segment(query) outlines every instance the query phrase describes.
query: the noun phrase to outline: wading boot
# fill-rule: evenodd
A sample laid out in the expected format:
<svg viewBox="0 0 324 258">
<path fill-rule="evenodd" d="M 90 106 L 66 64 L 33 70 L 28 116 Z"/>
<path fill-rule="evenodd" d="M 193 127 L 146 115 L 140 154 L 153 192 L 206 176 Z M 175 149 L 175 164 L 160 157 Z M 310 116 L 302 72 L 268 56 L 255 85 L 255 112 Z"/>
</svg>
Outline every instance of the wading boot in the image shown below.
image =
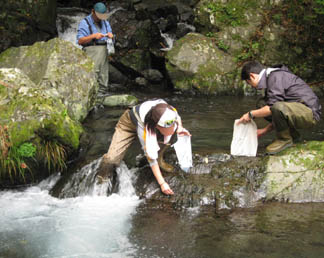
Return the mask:
<svg viewBox="0 0 324 258">
<path fill-rule="evenodd" d="M 166 172 L 169 172 L 170 173 L 175 171 L 175 168 L 171 165 L 165 162 L 163 158 L 164 153 L 168 148 L 170 145 L 171 144 L 167 144 L 163 146 L 160 150 L 158 154 L 158 164 L 160 168 L 161 169 Z"/>
<path fill-rule="evenodd" d="M 266 147 L 266 152 L 269 154 L 275 154 L 287 148 L 292 146 L 293 142 L 293 140 L 290 134 L 290 130 L 288 129 L 287 129 L 280 132 L 277 132 L 277 137 L 275 141 Z"/>
</svg>

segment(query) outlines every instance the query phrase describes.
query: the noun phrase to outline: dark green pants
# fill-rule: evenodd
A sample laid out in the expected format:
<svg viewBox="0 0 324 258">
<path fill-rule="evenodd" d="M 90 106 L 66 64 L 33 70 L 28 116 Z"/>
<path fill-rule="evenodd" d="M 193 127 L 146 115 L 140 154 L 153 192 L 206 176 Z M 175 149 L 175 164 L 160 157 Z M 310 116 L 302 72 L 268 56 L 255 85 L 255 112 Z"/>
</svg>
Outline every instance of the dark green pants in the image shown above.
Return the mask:
<svg viewBox="0 0 324 258">
<path fill-rule="evenodd" d="M 313 117 L 313 111 L 305 105 L 301 103 L 293 102 L 277 102 L 271 107 L 272 117 L 272 122 L 277 132 L 281 132 L 282 131 L 290 128 L 297 129 L 305 129 L 313 127 L 316 123 L 316 121 Z"/>
</svg>

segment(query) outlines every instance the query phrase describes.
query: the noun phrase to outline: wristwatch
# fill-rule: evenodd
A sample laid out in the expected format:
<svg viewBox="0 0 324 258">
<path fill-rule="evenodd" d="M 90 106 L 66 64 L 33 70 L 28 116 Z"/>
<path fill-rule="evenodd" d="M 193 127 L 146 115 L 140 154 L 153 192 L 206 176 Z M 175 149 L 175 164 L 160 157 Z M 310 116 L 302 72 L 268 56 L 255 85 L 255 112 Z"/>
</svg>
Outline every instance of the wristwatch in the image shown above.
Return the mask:
<svg viewBox="0 0 324 258">
<path fill-rule="evenodd" d="M 248 114 L 249 114 L 249 118 L 253 120 L 254 118 L 254 116 L 253 116 L 251 111 L 249 111 Z"/>
</svg>

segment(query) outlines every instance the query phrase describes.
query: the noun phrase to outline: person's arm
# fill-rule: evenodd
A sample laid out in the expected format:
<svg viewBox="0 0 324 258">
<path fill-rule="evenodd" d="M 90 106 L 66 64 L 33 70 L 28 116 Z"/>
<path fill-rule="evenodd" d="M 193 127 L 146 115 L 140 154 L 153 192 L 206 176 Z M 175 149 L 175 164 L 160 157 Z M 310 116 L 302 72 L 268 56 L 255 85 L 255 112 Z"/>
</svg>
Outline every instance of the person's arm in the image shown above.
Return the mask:
<svg viewBox="0 0 324 258">
<path fill-rule="evenodd" d="M 78 40 L 78 44 L 81 45 L 82 45 L 86 44 L 90 42 L 94 39 L 100 39 L 107 36 L 112 37 L 114 36 L 110 33 L 112 35 L 107 35 L 100 33 L 95 33 L 93 34 L 92 34 L 88 36 L 82 37 Z"/>
<path fill-rule="evenodd" d="M 263 136 L 272 131 L 273 130 L 273 126 L 272 123 L 269 123 L 267 126 L 261 129 L 258 129 L 257 132 L 257 136 L 258 138 Z"/>
<path fill-rule="evenodd" d="M 97 39 L 98 40 L 103 38 L 104 37 L 108 37 L 113 38 L 113 36 L 111 28 L 109 22 L 108 25 L 108 30 L 106 34 L 101 33 L 99 32 L 91 34 L 88 23 L 86 21 L 87 17 L 80 22 L 80 23 L 78 27 L 77 36 L 77 42 L 79 45 L 83 45 L 88 43 L 95 39 Z"/>
<path fill-rule="evenodd" d="M 269 106 L 265 105 L 267 106 L 265 106 L 261 108 L 256 110 L 252 110 L 246 113 L 239 119 L 238 124 L 243 123 L 247 123 L 251 121 L 252 120 L 251 115 L 254 118 L 258 117 L 259 118 L 270 116 L 272 114 Z"/>
<path fill-rule="evenodd" d="M 153 164 L 151 167 L 153 173 L 157 181 L 160 186 L 162 192 L 167 195 L 173 195 L 174 193 L 170 187 L 166 182 L 163 177 L 159 166 L 158 164 Z"/>
</svg>

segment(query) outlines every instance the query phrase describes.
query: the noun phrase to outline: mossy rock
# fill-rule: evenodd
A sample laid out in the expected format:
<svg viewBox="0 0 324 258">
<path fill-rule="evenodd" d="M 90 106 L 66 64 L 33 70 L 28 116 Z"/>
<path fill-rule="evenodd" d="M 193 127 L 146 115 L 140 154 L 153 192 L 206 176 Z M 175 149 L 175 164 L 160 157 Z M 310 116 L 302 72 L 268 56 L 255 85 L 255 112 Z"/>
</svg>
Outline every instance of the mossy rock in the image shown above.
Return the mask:
<svg viewBox="0 0 324 258">
<path fill-rule="evenodd" d="M 243 89 L 243 83 L 241 82 L 239 72 L 233 58 L 219 49 L 213 40 L 198 33 L 189 33 L 186 36 L 175 42 L 174 47 L 167 54 L 167 69 L 175 88 L 180 90 L 187 91 L 195 90 L 201 93 L 206 94 L 222 95 L 227 94 L 235 94 L 242 93 Z"/>
<path fill-rule="evenodd" d="M 56 38 L 46 42 L 38 42 L 31 46 L 25 46 L 17 48 L 10 48 L 0 54 L 0 68 L 18 68 L 33 81 L 34 87 L 40 89 L 48 95 L 54 98 L 60 98 L 65 106 L 66 105 L 69 116 L 73 119 L 81 122 L 87 115 L 95 103 L 95 99 L 98 89 L 98 85 L 95 77 L 93 61 L 81 50 L 72 45 L 72 43 Z"/>
<path fill-rule="evenodd" d="M 113 107 L 118 106 L 126 106 L 124 107 L 136 105 L 138 103 L 138 99 L 135 96 L 124 94 L 120 95 L 116 95 L 105 97 L 102 104 L 105 106 Z"/>
<path fill-rule="evenodd" d="M 46 146 L 41 146 L 45 142 L 53 142 L 57 143 L 67 151 L 67 155 L 72 152 L 77 150 L 79 146 L 79 139 L 83 130 L 81 125 L 78 121 L 72 120 L 68 114 L 66 106 L 62 103 L 60 99 L 49 96 L 40 89 L 37 89 L 36 85 L 25 75 L 18 69 L 12 69 L 0 69 L 0 122 L 1 128 L 7 128 L 7 135 L 0 135 L 6 144 L 0 144 L 2 155 L 11 149 L 19 149 L 20 146 L 26 143 L 30 143 L 37 147 L 38 156 L 45 160 L 47 154 L 51 155 L 51 153 L 42 153 Z M 33 174 L 37 174 L 40 171 L 32 171 Z M 27 164 L 31 169 L 34 165 Z M 35 159 L 29 160 L 34 164 Z M 14 164 L 18 167 L 22 164 Z M 16 157 L 8 157 L 11 158 L 18 158 Z M 2 174 L 1 176 L 7 176 Z"/>
</svg>

